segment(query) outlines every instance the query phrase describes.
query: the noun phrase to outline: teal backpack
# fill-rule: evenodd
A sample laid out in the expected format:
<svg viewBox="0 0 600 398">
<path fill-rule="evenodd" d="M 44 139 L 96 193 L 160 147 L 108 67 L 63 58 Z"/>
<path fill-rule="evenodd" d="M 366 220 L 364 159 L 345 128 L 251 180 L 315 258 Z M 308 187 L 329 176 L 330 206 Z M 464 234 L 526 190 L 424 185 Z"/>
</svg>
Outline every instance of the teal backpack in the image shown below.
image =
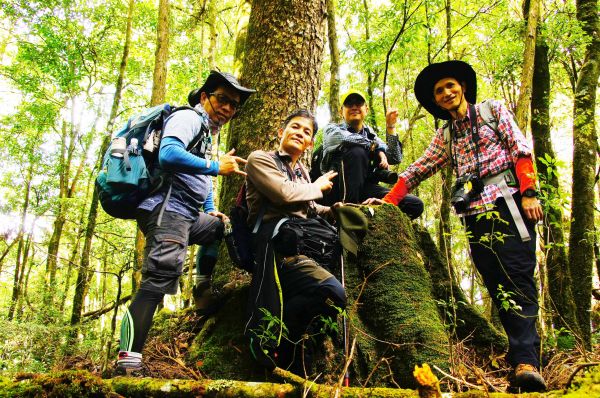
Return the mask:
<svg viewBox="0 0 600 398">
<path fill-rule="evenodd" d="M 187 109 L 198 111 L 188 106 L 174 107 L 168 104 L 162 104 L 149 109 L 129 119 L 123 129 L 117 133 L 104 155 L 101 169 L 95 181 L 101 205 L 106 213 L 116 218 L 125 219 L 134 219 L 137 206 L 147 197 L 170 183 L 169 174 L 161 170 L 158 166 L 158 153 L 164 125 L 170 115 L 179 110 Z M 208 124 L 203 123 L 202 130 L 187 147 L 188 151 L 209 134 Z"/>
</svg>

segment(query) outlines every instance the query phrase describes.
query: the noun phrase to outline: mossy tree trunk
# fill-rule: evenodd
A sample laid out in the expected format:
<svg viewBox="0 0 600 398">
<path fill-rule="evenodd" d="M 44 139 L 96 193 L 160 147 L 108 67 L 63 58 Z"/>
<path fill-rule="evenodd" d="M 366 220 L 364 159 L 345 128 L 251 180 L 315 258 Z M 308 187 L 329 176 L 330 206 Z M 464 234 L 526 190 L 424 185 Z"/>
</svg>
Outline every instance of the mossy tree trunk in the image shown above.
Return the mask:
<svg viewBox="0 0 600 398">
<path fill-rule="evenodd" d="M 575 305 L 577 309 L 577 319 L 581 329 L 584 346 L 591 350 L 590 311 L 591 307 L 592 273 L 594 258 L 593 248 L 594 234 L 594 179 L 596 170 L 597 156 L 596 152 L 597 136 L 595 120 L 596 94 L 600 72 L 600 32 L 597 0 L 577 0 L 577 18 L 588 40 L 585 59 L 577 80 L 574 102 L 573 121 L 573 162 L 571 220 L 571 230 L 569 242 L 569 261 L 571 268 Z"/>
<path fill-rule="evenodd" d="M 540 179 L 541 189 L 545 196 L 544 207 L 545 219 L 541 238 L 546 261 L 547 285 L 546 306 L 550 308 L 552 321 L 556 329 L 563 327 L 573 331 L 575 335 L 579 335 L 579 328 L 575 316 L 575 309 L 571 289 L 570 268 L 567 256 L 563 224 L 562 201 L 559 183 L 558 167 L 554 164 L 556 157 L 551 141 L 550 128 L 550 98 L 551 80 L 548 56 L 548 47 L 544 35 L 538 35 L 536 42 L 531 108 L 531 126 L 536 158 L 536 166 Z"/>
</svg>

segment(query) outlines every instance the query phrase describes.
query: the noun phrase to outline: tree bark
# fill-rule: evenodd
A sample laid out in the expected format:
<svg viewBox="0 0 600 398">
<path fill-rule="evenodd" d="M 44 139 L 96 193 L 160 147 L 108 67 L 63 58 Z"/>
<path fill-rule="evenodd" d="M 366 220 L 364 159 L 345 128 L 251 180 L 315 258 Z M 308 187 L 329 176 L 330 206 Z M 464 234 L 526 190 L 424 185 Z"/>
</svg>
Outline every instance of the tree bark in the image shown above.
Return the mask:
<svg viewBox="0 0 600 398">
<path fill-rule="evenodd" d="M 593 246 L 594 236 L 594 180 L 596 169 L 596 150 L 597 134 L 595 124 L 596 93 L 600 71 L 600 36 L 598 17 L 598 0 L 577 0 L 577 18 L 585 34 L 590 41 L 587 45 L 585 60 L 577 81 L 574 100 L 573 121 L 573 165 L 571 219 L 571 230 L 569 242 L 569 261 L 571 268 L 574 296 L 578 322 L 581 328 L 584 345 L 587 349 L 591 349 L 590 311 L 591 307 L 592 272 L 594 260 Z"/>
<path fill-rule="evenodd" d="M 326 0 L 327 12 L 327 29 L 331 63 L 330 68 L 329 105 L 330 116 L 333 123 L 339 123 L 341 118 L 340 113 L 340 105 L 339 100 L 340 92 L 340 78 L 339 74 L 340 62 L 340 56 L 337 39 L 336 15 L 335 0 Z"/>
<path fill-rule="evenodd" d="M 27 253 L 23 249 L 23 244 L 25 232 L 25 225 L 27 213 L 29 209 L 30 196 L 32 177 L 33 179 L 33 163 L 30 163 L 25 181 L 25 185 L 23 201 L 23 205 L 21 213 L 21 217 L 18 235 L 15 239 L 18 243 L 17 248 L 17 257 L 15 265 L 13 291 L 7 318 L 12 321 L 16 305 L 20 297 L 21 292 L 20 288 L 22 285 L 20 278 L 22 274 L 22 269 L 25 265 L 25 258 L 27 257 Z M 28 249 L 28 245 L 24 246 Z"/>
<path fill-rule="evenodd" d="M 548 303 L 553 324 L 556 329 L 563 327 L 573 331 L 574 335 L 580 335 L 579 326 L 576 320 L 574 303 L 571 288 L 570 266 L 567 260 L 566 244 L 563 227 L 562 204 L 558 171 L 554 161 L 556 157 L 551 141 L 550 128 L 550 100 L 551 80 L 548 55 L 548 46 L 544 36 L 538 34 L 536 42 L 531 107 L 531 128 L 536 158 L 536 167 L 540 178 L 541 188 L 544 198 L 544 212 L 545 216 L 541 239 L 546 261 L 547 285 L 545 302 Z"/>
<path fill-rule="evenodd" d="M 257 93 L 251 96 L 238 115 L 231 123 L 227 140 L 227 148 L 236 148 L 236 154 L 245 158 L 251 151 L 258 149 L 275 149 L 278 144 L 277 130 L 285 117 L 292 111 L 301 107 L 315 111 L 320 84 L 320 71 L 324 46 L 324 33 L 326 14 L 325 0 L 312 1 L 306 0 L 257 0 L 253 2 L 248 26 L 244 62 L 240 79 L 242 84 L 256 89 Z M 220 201 L 221 209 L 229 209 L 234 201 L 241 183 L 241 178 L 227 178 L 221 188 Z"/>
<path fill-rule="evenodd" d="M 156 42 L 155 59 L 153 78 L 152 97 L 149 105 L 154 106 L 165 102 L 166 94 L 167 64 L 169 53 L 169 0 L 159 0 L 158 19 L 157 38 Z"/>
<path fill-rule="evenodd" d="M 527 21 L 527 28 L 524 39 L 525 45 L 523 59 L 523 67 L 521 76 L 521 80 L 519 96 L 517 102 L 515 115 L 517 123 L 523 132 L 526 133 L 528 126 L 528 116 L 530 107 L 534 62 L 537 25 L 539 17 L 540 0 L 526 0 L 524 7 L 525 18 Z"/>
<path fill-rule="evenodd" d="M 448 269 L 452 270 L 453 265 L 452 250 L 452 239 L 450 213 L 450 203 L 453 178 L 453 170 L 451 164 L 441 172 L 442 184 L 442 192 L 441 190 L 442 199 L 440 205 L 440 215 L 438 231 L 438 244 L 440 251 L 448 263 Z M 452 60 L 452 28 L 451 9 L 451 0 L 446 0 L 446 4 L 445 8 L 446 14 L 446 33 L 447 59 Z M 438 126 L 437 119 L 436 121 L 436 129 Z M 449 275 L 451 278 L 455 275 Z"/>
</svg>

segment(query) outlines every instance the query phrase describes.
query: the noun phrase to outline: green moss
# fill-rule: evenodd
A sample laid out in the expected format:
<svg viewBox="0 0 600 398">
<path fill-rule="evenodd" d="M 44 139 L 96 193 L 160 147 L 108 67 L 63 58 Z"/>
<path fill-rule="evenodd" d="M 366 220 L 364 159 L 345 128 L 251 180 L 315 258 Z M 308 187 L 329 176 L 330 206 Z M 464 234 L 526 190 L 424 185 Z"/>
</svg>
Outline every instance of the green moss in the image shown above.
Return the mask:
<svg viewBox="0 0 600 398">
<path fill-rule="evenodd" d="M 581 376 L 576 377 L 565 397 L 572 398 L 583 398 L 600 397 L 600 366 L 596 366 L 583 373 Z"/>
<path fill-rule="evenodd" d="M 388 358 L 389 365 L 380 363 L 379 374 L 392 374 L 397 384 L 407 387 L 414 387 L 412 371 L 417 364 L 427 363 L 447 369 L 448 340 L 433 298 L 431 281 L 420 256 L 410 220 L 394 206 L 384 205 L 373 208 L 373 215 L 366 206 L 362 208 L 369 219 L 369 231 L 359 250 L 358 258 L 355 264 L 359 271 L 357 275 L 361 279 L 353 281 L 351 285 L 357 286 L 366 280 L 358 308 L 358 314 L 377 340 L 374 344 L 375 351 L 366 353 L 363 358 L 371 357 L 370 369 L 374 367 L 382 357 Z M 375 378 L 372 382 L 378 385 L 382 380 Z M 392 384 L 390 379 L 385 384 Z"/>
<path fill-rule="evenodd" d="M 187 356 L 187 361 L 197 365 L 202 373 L 213 379 L 250 380 L 257 380 L 264 379 L 265 372 L 253 360 L 248 347 L 248 343 L 243 334 L 243 330 L 246 316 L 248 285 L 236 290 L 224 306 L 216 315 L 214 319 L 207 321 L 207 325 L 195 338 Z"/>
<path fill-rule="evenodd" d="M 420 226 L 414 225 L 415 234 L 418 240 L 421 255 L 432 280 L 434 297 L 441 302 L 446 303 L 445 308 L 452 311 L 453 302 L 457 321 L 449 320 L 450 327 L 454 326 L 457 338 L 466 341 L 471 345 L 487 356 L 492 346 L 495 352 L 501 352 L 507 349 L 508 343 L 505 334 L 497 330 L 476 308 L 469 304 L 460 286 L 448 274 L 448 266 L 446 260 L 440 253 L 427 230 Z"/>
<path fill-rule="evenodd" d="M 5 378 L 0 379 L 0 397 L 4 398 L 13 397 L 32 397 L 65 398 L 100 398 L 110 396 L 111 390 L 101 379 L 85 371 L 66 371 L 46 374 L 22 374 L 18 375 L 12 380 Z"/>
</svg>

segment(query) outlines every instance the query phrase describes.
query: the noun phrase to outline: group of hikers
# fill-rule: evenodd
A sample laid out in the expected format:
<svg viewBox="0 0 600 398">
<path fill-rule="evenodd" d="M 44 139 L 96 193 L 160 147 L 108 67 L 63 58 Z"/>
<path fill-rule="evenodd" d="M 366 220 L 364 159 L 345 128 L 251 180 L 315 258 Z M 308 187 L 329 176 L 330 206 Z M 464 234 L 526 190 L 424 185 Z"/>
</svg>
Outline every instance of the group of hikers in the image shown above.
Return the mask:
<svg viewBox="0 0 600 398">
<path fill-rule="evenodd" d="M 297 235 L 294 230 L 306 220 L 323 219 L 335 224 L 334 212 L 348 203 L 369 205 L 394 204 L 413 220 L 423 213 L 423 201 L 409 193 L 430 176 L 451 164 L 456 176 L 451 201 L 467 229 L 472 259 L 500 313 L 500 319 L 510 342 L 507 360 L 514 370 L 509 376 L 510 385 L 525 391 L 542 391 L 547 387 L 539 371 L 540 339 L 536 329 L 538 305 L 534 271 L 536 262 L 534 225 L 543 218 L 538 198 L 530 144 L 516 125 L 511 113 L 502 103 L 494 100 L 476 102 L 477 86 L 476 75 L 470 64 L 454 60 L 429 65 L 420 72 L 413 87 L 416 97 L 429 114 L 448 123 L 437 130 L 425 153 L 398 175 L 388 168 L 402 161 L 402 145 L 397 134 L 398 111 L 390 108 L 386 115 L 386 143 L 365 122 L 369 109 L 364 94 L 352 89 L 340 98 L 343 123 L 326 125 L 323 130 L 322 157 L 316 179 L 312 181 L 301 157 L 312 148 L 318 128 L 314 114 L 304 109 L 295 111 L 285 118 L 278 131 L 279 148 L 272 152 L 256 150 L 246 160 L 235 155 L 234 149 L 215 160 L 206 151 L 187 151 L 188 145 L 200 131 L 201 123 L 207 123 L 213 136 L 234 117 L 255 90 L 244 87 L 229 73 L 212 71 L 202 86 L 189 94 L 188 101 L 192 108 L 173 113 L 165 122 L 158 156 L 161 168 L 172 174 L 169 196 L 162 189 L 143 200 L 136 210 L 136 222 L 146 238 L 141 283 L 122 321 L 117 370 L 127 373 L 142 368 L 142 352 L 156 308 L 166 294 L 176 294 L 189 244 L 202 245 L 196 257 L 196 278 L 193 293 L 196 308 L 202 313 L 214 312 L 218 298 L 211 285 L 211 278 L 229 218 L 214 207 L 212 176 L 245 175 L 248 224 L 253 229 L 254 266 L 250 290 L 248 319 L 243 320 L 253 356 L 266 368 L 283 367 L 303 376 L 310 365 L 316 342 L 309 338 L 301 351 L 296 344 L 305 334 L 318 335 L 323 319 L 336 317 L 346 304 L 346 293 L 332 266 L 300 250 L 298 240 L 310 239 L 310 229 L 303 228 L 303 235 Z M 275 336 L 265 340 L 261 324 L 267 310 L 283 324 Z M 503 311 L 498 292 L 514 292 L 515 306 Z M 480 238 L 499 233 L 504 236 L 481 245 Z M 391 189 L 379 184 L 383 181 L 394 184 Z M 497 216 L 480 216 L 493 210 Z M 286 327 L 288 336 L 280 336 Z"/>
</svg>

